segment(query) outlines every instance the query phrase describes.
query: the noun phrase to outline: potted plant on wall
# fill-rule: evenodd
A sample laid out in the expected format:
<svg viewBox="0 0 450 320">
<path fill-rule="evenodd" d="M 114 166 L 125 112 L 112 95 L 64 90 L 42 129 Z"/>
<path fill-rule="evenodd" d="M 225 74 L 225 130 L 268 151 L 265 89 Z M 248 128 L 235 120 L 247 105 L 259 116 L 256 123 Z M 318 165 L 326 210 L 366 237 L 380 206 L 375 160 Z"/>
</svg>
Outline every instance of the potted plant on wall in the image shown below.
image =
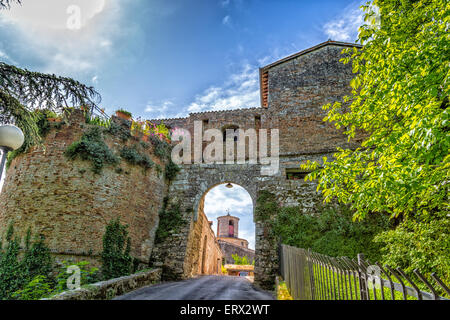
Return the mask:
<svg viewBox="0 0 450 320">
<path fill-rule="evenodd" d="M 49 110 L 46 110 L 45 113 L 46 113 L 47 121 L 52 122 L 61 122 L 62 120 L 61 116 L 60 116 L 54 112 Z"/>
<path fill-rule="evenodd" d="M 120 109 L 116 111 L 116 116 L 122 119 L 126 120 L 130 120 L 132 118 L 132 114 L 129 112 L 125 110 L 121 109 Z"/>
</svg>

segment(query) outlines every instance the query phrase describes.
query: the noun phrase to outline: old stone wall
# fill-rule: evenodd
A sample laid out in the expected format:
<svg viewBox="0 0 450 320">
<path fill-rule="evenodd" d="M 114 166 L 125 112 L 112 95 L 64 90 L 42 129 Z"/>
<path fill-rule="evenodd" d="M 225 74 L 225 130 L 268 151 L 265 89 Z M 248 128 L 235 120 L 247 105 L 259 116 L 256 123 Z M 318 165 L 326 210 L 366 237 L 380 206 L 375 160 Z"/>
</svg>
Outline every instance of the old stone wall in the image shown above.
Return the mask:
<svg viewBox="0 0 450 320">
<path fill-rule="evenodd" d="M 191 275 L 219 274 L 221 270 L 222 252 L 218 242 L 212 229 L 211 230 L 211 225 L 205 214 L 201 211 L 197 220 L 194 224 L 194 229 L 192 232 L 192 236 L 198 239 L 201 245 L 198 251 L 190 251 L 195 256 L 190 259 L 193 261 Z"/>
<path fill-rule="evenodd" d="M 252 262 L 255 258 L 255 251 L 226 241 L 219 239 L 218 242 L 221 248 L 224 255 L 226 265 L 227 264 L 234 264 L 234 260 L 232 256 L 234 254 L 236 254 L 241 257 L 247 256 L 249 263 L 253 263 Z"/>
<path fill-rule="evenodd" d="M 145 271 L 130 275 L 91 284 L 85 287 L 60 293 L 47 299 L 42 300 L 110 300 L 117 296 L 119 296 L 146 286 L 159 283 L 161 279 L 161 269 L 153 269 L 155 270 Z"/>
<path fill-rule="evenodd" d="M 8 170 L 4 186 L 0 196 L 0 231 L 5 231 L 10 222 L 14 223 L 16 234 L 22 236 L 30 226 L 33 234 L 42 234 L 53 253 L 60 259 L 71 257 L 97 260 L 102 249 L 102 239 L 106 226 L 112 219 L 119 218 L 122 224 L 128 224 L 132 247 L 131 254 L 143 262 L 148 262 L 153 246 L 155 234 L 159 222 L 158 212 L 161 207 L 163 198 L 167 193 L 167 184 L 164 178 L 164 172 L 156 171 L 156 164 L 165 169 L 165 163 L 153 154 L 153 146 L 148 150 L 141 149 L 156 163 L 154 167 L 145 171 L 142 167 L 128 164 L 124 159 L 116 166 L 105 166 L 99 175 L 91 171 L 91 161 L 70 160 L 63 154 L 69 145 L 80 138 L 91 126 L 86 124 L 82 112 L 75 111 L 61 128 L 52 130 L 47 136 L 42 146 L 36 147 L 28 153 L 19 156 L 13 160 Z M 125 142 L 119 137 L 105 133 L 104 138 L 108 146 L 117 154 L 122 146 L 141 143 L 132 136 Z M 116 123 L 120 123 L 129 131 L 128 124 L 115 119 Z"/>
<path fill-rule="evenodd" d="M 188 118 L 168 119 L 163 122 L 173 127 L 186 128 L 193 137 L 195 120 L 201 121 L 204 129 L 214 128 L 219 129 L 232 125 L 244 129 L 278 129 L 280 142 L 279 172 L 270 176 L 262 176 L 259 164 L 185 164 L 170 188 L 170 202 L 182 204 L 186 225 L 163 244 L 156 246 L 152 260 L 165 267 L 166 272 L 175 278 L 182 278 L 187 276 L 192 268 L 194 253 L 200 247 L 200 240 L 192 234 L 193 226 L 198 218 L 204 195 L 213 187 L 222 183 L 235 183 L 245 188 L 252 197 L 254 206 L 260 191 L 265 190 L 275 194 L 280 205 L 285 206 L 300 205 L 306 213 L 320 214 L 321 195 L 317 193 L 315 182 L 304 182 L 302 173 L 290 174 L 293 169 L 299 171 L 299 166 L 309 160 L 321 162 L 324 156 L 331 158 L 337 147 L 356 147 L 360 141 L 359 137 L 351 141 L 332 125 L 323 121 L 326 112 L 321 108 L 325 104 L 340 101 L 351 92 L 349 83 L 353 75 L 350 65 L 345 65 L 340 62 L 342 49 L 354 45 L 328 42 L 263 68 L 259 71 L 268 76 L 268 107 L 209 112 L 191 113 Z M 271 231 L 271 222 L 255 216 L 255 284 L 267 289 L 273 289 L 276 274 L 278 270 L 277 238 Z M 203 142 L 203 147 L 209 142 Z"/>
</svg>

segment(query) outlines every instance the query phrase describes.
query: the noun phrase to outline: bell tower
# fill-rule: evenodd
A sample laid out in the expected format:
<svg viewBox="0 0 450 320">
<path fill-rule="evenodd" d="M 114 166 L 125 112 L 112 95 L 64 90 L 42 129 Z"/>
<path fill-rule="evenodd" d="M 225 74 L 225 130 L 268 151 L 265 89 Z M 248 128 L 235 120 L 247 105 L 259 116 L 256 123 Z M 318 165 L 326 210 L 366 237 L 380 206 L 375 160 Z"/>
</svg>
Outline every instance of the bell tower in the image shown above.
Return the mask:
<svg viewBox="0 0 450 320">
<path fill-rule="evenodd" d="M 228 215 L 219 217 L 218 216 L 217 237 L 225 237 L 238 238 L 238 232 L 239 220 L 241 220 L 237 217 L 231 216 L 228 211 Z"/>
</svg>

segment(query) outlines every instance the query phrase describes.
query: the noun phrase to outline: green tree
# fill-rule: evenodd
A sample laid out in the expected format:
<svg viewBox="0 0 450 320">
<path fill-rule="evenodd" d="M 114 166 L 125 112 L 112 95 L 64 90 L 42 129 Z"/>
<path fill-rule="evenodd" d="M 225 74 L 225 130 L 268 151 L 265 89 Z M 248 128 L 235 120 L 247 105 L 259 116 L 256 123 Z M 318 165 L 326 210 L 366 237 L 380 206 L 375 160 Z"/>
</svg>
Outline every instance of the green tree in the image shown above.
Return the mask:
<svg viewBox="0 0 450 320">
<path fill-rule="evenodd" d="M 41 138 L 37 121 L 39 121 L 39 116 L 33 111 L 37 109 L 46 109 L 60 112 L 63 107 L 71 107 L 88 106 L 102 113 L 98 106 L 101 100 L 99 93 L 92 87 L 87 86 L 70 78 L 36 72 L 31 71 L 13 66 L 0 61 L 0 122 L 14 123 L 24 131 L 25 141 L 22 146 L 16 153 L 27 151 L 32 146 L 41 142 Z M 22 4 L 21 0 L 0 0 L 0 10 L 10 8 L 11 4 Z"/>
<path fill-rule="evenodd" d="M 251 264 L 247 256 L 240 257 L 240 256 L 236 254 L 232 254 L 232 258 L 234 259 L 234 264 L 239 265 L 249 265 L 254 264 L 254 262 L 253 260 Z"/>
<path fill-rule="evenodd" d="M 448 100 L 450 87 L 450 47 L 449 43 L 450 3 L 445 0 L 422 0 L 418 1 L 398 0 L 376 0 L 364 6 L 366 23 L 359 28 L 359 41 L 364 48 L 347 50 L 342 62 L 351 63 L 356 76 L 351 82 L 352 96 L 344 98 L 344 103 L 336 102 L 323 107 L 329 111 L 325 121 L 335 122 L 336 128 L 345 128 L 344 132 L 351 140 L 358 132 L 366 136 L 360 149 L 352 150 L 339 149 L 332 161 L 324 158 L 321 167 L 316 163 L 308 163 L 303 167 L 316 170 L 309 175 L 309 179 L 317 179 L 326 201 L 336 198 L 356 209 L 356 218 L 363 218 L 368 212 L 388 212 L 393 217 L 413 215 L 421 215 L 433 219 L 433 213 L 448 210 L 449 146 Z"/>
<path fill-rule="evenodd" d="M 102 265 L 101 269 L 104 279 L 109 279 L 131 274 L 132 266 L 132 258 L 130 255 L 131 240 L 128 234 L 127 225 L 122 225 L 118 218 L 113 220 L 107 225 L 105 233 L 103 237 Z"/>
<path fill-rule="evenodd" d="M 364 139 L 361 147 L 355 150 L 339 149 L 332 160 L 324 158 L 322 164 L 309 162 L 301 167 L 314 170 L 307 178 L 316 180 L 326 202 L 336 199 L 351 206 L 355 213 L 354 219 L 363 219 L 370 213 L 387 213 L 401 222 L 396 229 L 382 233 L 376 239 L 385 245 L 384 262 L 410 270 L 416 268 L 428 274 L 432 268 L 448 280 L 450 266 L 443 261 L 450 261 L 450 253 L 448 241 L 449 205 L 448 201 L 449 161 L 449 136 L 450 46 L 449 42 L 450 2 L 443 0 L 375 0 L 362 6 L 365 11 L 365 24 L 359 28 L 359 41 L 364 47 L 344 50 L 343 63 L 351 63 L 356 77 L 351 81 L 352 95 L 338 102 L 324 106 L 329 115 L 323 120 L 335 123 L 336 127 L 343 129 L 349 140 L 360 134 Z"/>
<path fill-rule="evenodd" d="M 14 236 L 14 232 L 13 223 L 8 226 L 5 239 L 6 241 L 5 247 L 0 246 L 0 299 L 9 299 L 14 298 L 14 292 L 23 289 L 30 281 L 39 276 L 43 276 L 37 280 L 31 285 L 40 285 L 43 279 L 47 282 L 53 282 L 51 273 L 53 269 L 53 259 L 51 258 L 49 248 L 45 245 L 43 237 L 36 237 L 32 244 L 31 241 L 31 230 L 29 229 L 24 240 L 25 246 L 21 247 L 20 242 L 20 238 Z M 22 258 L 21 250 L 24 253 Z"/>
</svg>

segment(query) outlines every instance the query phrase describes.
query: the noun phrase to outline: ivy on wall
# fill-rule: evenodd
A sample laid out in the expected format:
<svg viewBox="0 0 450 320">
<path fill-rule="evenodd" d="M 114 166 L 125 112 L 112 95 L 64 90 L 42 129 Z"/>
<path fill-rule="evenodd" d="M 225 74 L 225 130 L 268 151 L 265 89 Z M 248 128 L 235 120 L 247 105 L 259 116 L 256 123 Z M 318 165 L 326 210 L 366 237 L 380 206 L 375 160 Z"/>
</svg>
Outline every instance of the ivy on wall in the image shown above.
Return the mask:
<svg viewBox="0 0 450 320">
<path fill-rule="evenodd" d="M 73 143 L 66 149 L 65 154 L 69 159 L 75 159 L 79 157 L 83 160 L 91 161 L 93 172 L 99 174 L 104 166 L 107 164 L 117 165 L 120 160 L 107 145 L 104 141 L 101 127 L 94 126 L 84 133 L 80 140 Z"/>
<path fill-rule="evenodd" d="M 104 279 L 109 279 L 118 277 L 128 275 L 132 272 L 133 264 L 133 260 L 130 254 L 131 244 L 131 240 L 128 234 L 128 225 L 121 225 L 119 218 L 112 220 L 107 226 L 103 238 L 103 250 L 101 254 L 102 263 L 102 267 L 101 269 Z"/>
<path fill-rule="evenodd" d="M 14 229 L 12 224 L 10 224 L 5 235 L 5 244 L 0 240 L 0 300 L 5 299 L 11 299 L 15 297 L 15 292 L 21 289 L 30 281 L 37 276 L 42 276 L 50 278 L 53 264 L 49 248 L 45 245 L 43 237 L 36 237 L 34 241 L 31 241 L 31 230 L 28 229 L 27 234 L 24 240 L 25 246 L 21 248 L 21 238 L 14 236 Z"/>
<path fill-rule="evenodd" d="M 127 162 L 133 165 L 138 165 L 144 168 L 144 171 L 153 167 L 154 163 L 150 158 L 148 155 L 140 153 L 137 149 L 137 145 L 134 145 L 130 147 L 125 146 L 121 149 L 120 154 L 121 158 L 125 159 Z"/>
<path fill-rule="evenodd" d="M 345 205 L 328 205 L 317 208 L 319 213 L 315 215 L 304 213 L 302 206 L 280 207 L 274 194 L 264 190 L 259 193 L 256 203 L 255 216 L 257 221 L 268 223 L 271 229 L 271 235 L 282 239 L 283 244 L 304 248 L 311 248 L 313 251 L 331 256 L 345 256 L 353 258 L 359 253 L 364 253 L 370 261 L 380 261 L 383 246 L 374 240 L 377 234 L 390 229 L 392 225 L 387 215 L 372 215 L 364 221 L 353 221 L 353 212 Z"/>
<path fill-rule="evenodd" d="M 180 226 L 184 223 L 180 209 L 180 205 L 176 204 L 169 207 L 168 204 L 168 197 L 163 198 L 163 204 L 161 209 L 159 213 L 159 223 L 155 238 L 155 244 L 162 243 L 172 232 L 176 232 Z"/>
</svg>

